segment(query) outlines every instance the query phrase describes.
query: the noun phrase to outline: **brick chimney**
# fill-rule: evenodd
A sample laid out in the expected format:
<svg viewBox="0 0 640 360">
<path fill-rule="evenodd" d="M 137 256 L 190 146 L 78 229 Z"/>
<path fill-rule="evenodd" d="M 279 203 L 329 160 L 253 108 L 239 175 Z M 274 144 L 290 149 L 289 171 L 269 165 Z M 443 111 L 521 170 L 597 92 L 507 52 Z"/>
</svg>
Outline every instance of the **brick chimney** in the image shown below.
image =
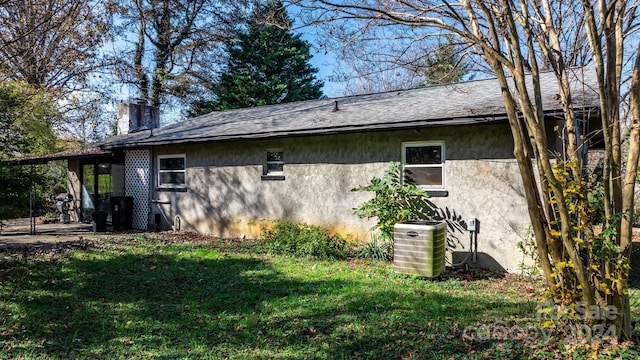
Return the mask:
<svg viewBox="0 0 640 360">
<path fill-rule="evenodd" d="M 157 107 L 149 106 L 145 100 L 139 99 L 134 99 L 128 103 L 119 104 L 118 108 L 117 129 L 117 135 L 126 134 L 144 130 L 154 129 L 159 127 L 159 110 Z"/>
</svg>

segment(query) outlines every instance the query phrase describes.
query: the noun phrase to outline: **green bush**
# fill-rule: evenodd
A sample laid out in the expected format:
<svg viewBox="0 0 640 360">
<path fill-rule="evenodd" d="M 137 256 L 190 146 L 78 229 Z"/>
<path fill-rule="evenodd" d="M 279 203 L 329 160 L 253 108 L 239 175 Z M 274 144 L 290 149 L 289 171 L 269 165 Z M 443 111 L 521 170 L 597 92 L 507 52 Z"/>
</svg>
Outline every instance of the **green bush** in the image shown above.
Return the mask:
<svg viewBox="0 0 640 360">
<path fill-rule="evenodd" d="M 403 182 L 402 168 L 400 163 L 396 162 L 391 162 L 390 167 L 381 179 L 376 177 L 372 178 L 369 185 L 357 187 L 351 190 L 356 191 L 374 192 L 374 198 L 363 203 L 354 209 L 354 214 L 361 218 L 377 218 L 377 224 L 372 229 L 378 229 L 383 237 L 387 240 L 392 240 L 394 228 L 395 224 L 403 221 L 410 220 L 428 219 L 433 215 L 434 211 L 427 201 L 428 195 L 426 191 L 413 184 Z"/>
<path fill-rule="evenodd" d="M 359 257 L 376 261 L 388 261 L 393 259 L 393 241 L 384 238 L 381 234 L 377 233 L 372 233 L 371 237 L 371 241 L 365 244 L 358 252 L 358 257 Z"/>
<path fill-rule="evenodd" d="M 9 166 L 0 162 L 0 197 L 0 220 L 4 220 L 21 217 L 28 217 L 30 208 L 30 194 L 33 195 L 34 207 L 38 215 L 50 210 L 46 205 L 51 205 L 53 209 L 52 194 L 49 192 L 56 178 L 48 174 L 49 169 L 46 165 L 32 166 Z"/>
<path fill-rule="evenodd" d="M 291 221 L 277 221 L 273 222 L 263 222 L 261 226 L 262 239 L 270 252 L 317 259 L 323 260 L 332 259 L 343 259 L 347 257 L 348 251 L 348 244 L 346 239 L 338 234 L 331 235 L 329 229 L 314 225 Z"/>
</svg>

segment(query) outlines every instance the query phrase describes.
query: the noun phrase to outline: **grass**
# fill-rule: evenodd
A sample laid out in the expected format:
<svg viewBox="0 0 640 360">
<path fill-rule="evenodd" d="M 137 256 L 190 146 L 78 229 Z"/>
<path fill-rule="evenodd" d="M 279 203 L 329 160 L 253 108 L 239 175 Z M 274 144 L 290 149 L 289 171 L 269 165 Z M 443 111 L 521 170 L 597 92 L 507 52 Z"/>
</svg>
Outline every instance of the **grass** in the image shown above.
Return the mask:
<svg viewBox="0 0 640 360">
<path fill-rule="evenodd" d="M 465 272 L 434 280 L 395 274 L 390 264 L 364 261 L 314 261 L 265 254 L 259 245 L 249 242 L 213 240 L 197 236 L 182 240 L 166 235 L 139 235 L 80 245 L 74 249 L 42 251 L 13 251 L 0 253 L 0 358 L 47 359 L 87 358 L 92 359 L 385 359 L 451 359 L 522 358 L 554 356 L 562 344 L 540 346 L 524 341 L 496 338 L 469 341 L 468 334 L 479 334 L 477 329 L 498 324 L 523 328 L 536 325 L 534 284 L 521 277 L 488 273 L 479 278 Z M 623 358 L 637 358 L 638 352 L 632 347 L 623 346 L 614 353 Z"/>
</svg>

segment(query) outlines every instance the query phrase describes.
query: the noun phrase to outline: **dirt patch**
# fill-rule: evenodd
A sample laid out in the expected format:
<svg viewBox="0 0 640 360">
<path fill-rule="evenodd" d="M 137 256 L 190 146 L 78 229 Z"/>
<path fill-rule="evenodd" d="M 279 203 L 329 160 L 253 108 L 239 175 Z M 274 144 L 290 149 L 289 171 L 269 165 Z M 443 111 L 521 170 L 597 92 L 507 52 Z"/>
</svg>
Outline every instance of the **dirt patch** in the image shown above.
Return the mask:
<svg viewBox="0 0 640 360">
<path fill-rule="evenodd" d="M 30 258 L 44 255 L 48 255 L 62 253 L 72 250 L 85 250 L 100 247 L 100 240 L 90 239 L 79 239 L 79 240 L 59 242 L 46 242 L 35 244 L 22 244 L 18 243 L 0 247 L 0 254 L 9 254 L 15 257 Z"/>
<path fill-rule="evenodd" d="M 64 244 L 90 239 L 91 240 L 101 239 L 119 234 L 115 232 L 93 232 L 93 228 L 92 224 L 80 223 L 71 223 L 67 224 L 61 223 L 36 224 L 34 229 L 30 226 L 30 222 L 28 218 L 22 219 L 13 219 L 5 221 L 0 232 L 0 248 L 14 247 L 19 248 L 31 246 L 44 248 L 49 247 L 53 244 L 60 244 L 61 247 Z M 35 230 L 35 234 L 31 233 Z"/>
</svg>

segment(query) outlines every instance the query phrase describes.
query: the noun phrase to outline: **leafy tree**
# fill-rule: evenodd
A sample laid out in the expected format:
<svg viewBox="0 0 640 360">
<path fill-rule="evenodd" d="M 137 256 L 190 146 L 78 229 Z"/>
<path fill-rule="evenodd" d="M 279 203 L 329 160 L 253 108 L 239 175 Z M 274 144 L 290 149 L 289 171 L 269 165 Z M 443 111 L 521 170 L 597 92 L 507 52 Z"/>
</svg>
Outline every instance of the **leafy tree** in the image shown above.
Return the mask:
<svg viewBox="0 0 640 360">
<path fill-rule="evenodd" d="M 449 34 L 438 40 L 439 41 L 433 52 L 432 52 L 413 65 L 413 70 L 424 75 L 427 84 L 432 85 L 437 85 L 450 84 L 460 82 L 469 70 L 469 66 L 464 60 L 463 56 L 460 51 L 460 46 L 455 43 L 455 39 L 453 35 Z"/>
<path fill-rule="evenodd" d="M 226 71 L 222 74 L 219 82 L 211 88 L 215 95 L 215 100 L 195 102 L 190 114 L 195 115 L 222 110 L 282 103 L 319 98 L 322 94 L 321 90 L 323 83 L 314 77 L 318 71 L 309 64 L 311 57 L 309 44 L 291 32 L 291 22 L 284 7 L 280 1 L 269 1 L 264 5 L 258 6 L 249 22 L 247 30 L 242 30 L 237 33 L 237 39 L 227 43 L 229 58 Z"/>
<path fill-rule="evenodd" d="M 0 3 L 0 77 L 1 81 L 18 81 L 23 82 L 38 90 L 42 89 L 55 97 L 58 111 L 50 114 L 50 123 L 57 133 L 67 135 L 77 135 L 83 119 L 104 120 L 89 113 L 90 109 L 103 105 L 108 98 L 100 87 L 104 81 L 93 81 L 99 76 L 98 71 L 105 70 L 109 62 L 102 51 L 111 28 L 108 7 L 97 1 L 48 0 L 44 1 L 30 0 L 7 0 Z"/>
<path fill-rule="evenodd" d="M 0 62 L 2 66 L 0 70 L 5 79 L 25 82 L 36 88 L 70 91 L 86 87 L 89 73 L 101 66 L 100 47 L 104 44 L 109 26 L 106 16 L 105 8 L 92 1 L 48 0 L 9 0 L 0 3 Z"/>
<path fill-rule="evenodd" d="M 51 118 L 56 116 L 55 104 L 51 95 L 45 91 L 35 89 L 27 84 L 19 82 L 0 83 L 0 157 L 5 158 L 21 156 L 46 154 L 56 149 L 56 137 L 51 126 Z"/>
<path fill-rule="evenodd" d="M 47 154 L 56 150 L 56 139 L 50 124 L 51 115 L 56 113 L 55 104 L 50 94 L 35 89 L 24 83 L 16 82 L 0 83 L 0 159 L 5 159 L 23 156 Z M 44 202 L 61 177 L 55 177 L 50 174 L 50 169 L 45 166 L 10 166 L 0 162 L 0 205 L 0 219 L 5 219 L 11 217 L 28 215 L 29 203 L 29 195 L 32 191 L 35 195 L 34 200 L 39 203 Z"/>
<path fill-rule="evenodd" d="M 359 36 L 371 35 L 373 29 L 396 29 L 416 43 L 443 31 L 453 34 L 489 68 L 504 90 L 515 84 L 515 91 L 501 91 L 514 142 L 514 154 L 519 167 L 540 262 L 555 309 L 567 310 L 556 320 L 603 327 L 615 339 L 630 339 L 632 335 L 629 298 L 628 293 L 635 180 L 640 152 L 640 47 L 636 33 L 640 19 L 636 1 L 622 0 L 522 1 L 518 0 L 422 1 L 351 0 L 347 1 L 316 0 L 294 2 L 310 10 L 314 23 L 346 27 Z M 586 183 L 583 160 L 584 145 L 578 131 L 581 118 L 570 83 L 573 65 L 590 65 L 596 73 L 605 153 L 603 171 L 605 223 L 595 225 L 585 188 Z M 549 143 L 541 97 L 540 71 L 551 70 L 556 76 L 559 90 L 557 96 L 565 111 L 562 128 L 565 153 L 555 156 Z M 630 145 L 625 167 L 621 153 L 621 129 L 625 122 L 620 111 L 626 100 L 623 95 L 627 83 L 629 96 Z M 580 309 L 604 309 L 609 307 L 617 309 L 615 316 L 580 317 Z M 562 324 L 556 329 L 568 329 Z M 598 231 L 600 225 L 606 230 Z"/>
</svg>

